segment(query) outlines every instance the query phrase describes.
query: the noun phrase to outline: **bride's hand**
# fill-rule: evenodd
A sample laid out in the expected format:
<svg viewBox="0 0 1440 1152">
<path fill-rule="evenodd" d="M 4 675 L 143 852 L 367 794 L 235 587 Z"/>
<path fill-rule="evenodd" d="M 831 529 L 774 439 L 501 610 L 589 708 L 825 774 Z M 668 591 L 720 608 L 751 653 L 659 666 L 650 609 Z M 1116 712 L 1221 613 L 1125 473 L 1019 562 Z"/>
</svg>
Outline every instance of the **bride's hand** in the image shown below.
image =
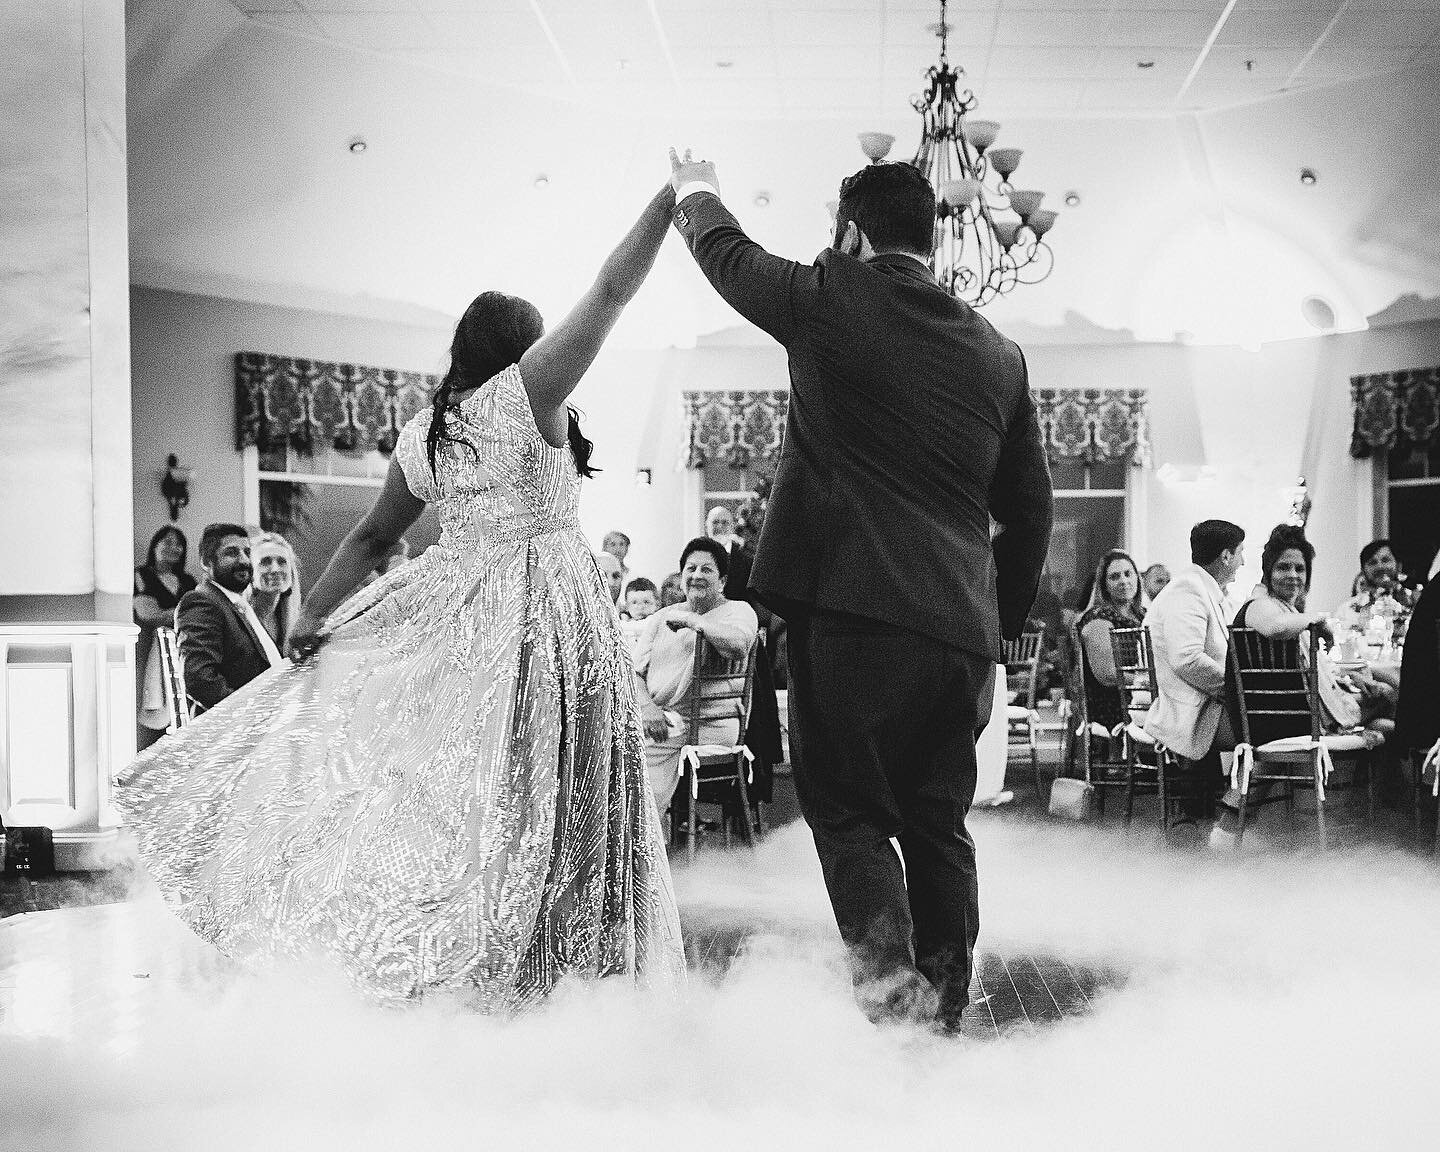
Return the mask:
<svg viewBox="0 0 1440 1152">
<path fill-rule="evenodd" d="M 658 743 L 664 741 L 669 736 L 669 722 L 664 713 L 658 706 L 652 704 L 642 708 L 642 726 L 647 738 Z"/>
<path fill-rule="evenodd" d="M 324 621 L 305 612 L 302 607 L 287 636 L 286 654 L 297 663 L 308 660 L 329 637 L 320 634 Z"/>
</svg>

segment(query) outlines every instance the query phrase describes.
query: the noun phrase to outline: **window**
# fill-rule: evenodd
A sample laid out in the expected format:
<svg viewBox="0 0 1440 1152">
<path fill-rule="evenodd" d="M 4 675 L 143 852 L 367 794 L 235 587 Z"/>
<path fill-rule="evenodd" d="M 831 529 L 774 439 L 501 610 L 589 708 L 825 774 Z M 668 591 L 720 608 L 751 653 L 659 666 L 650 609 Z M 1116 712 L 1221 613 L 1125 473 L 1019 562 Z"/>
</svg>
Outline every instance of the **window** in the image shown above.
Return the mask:
<svg viewBox="0 0 1440 1152">
<path fill-rule="evenodd" d="M 1440 437 L 1436 437 L 1427 445 L 1397 445 L 1395 449 L 1384 454 L 1383 474 L 1386 478 L 1383 506 L 1384 522 L 1377 525 L 1377 534 L 1389 537 L 1403 571 L 1413 580 L 1426 581 L 1440 546 Z"/>
<path fill-rule="evenodd" d="M 302 595 L 313 585 L 343 540 L 374 503 L 389 467 L 389 458 L 376 450 L 351 452 L 319 446 L 311 456 L 283 447 L 258 449 L 258 503 L 260 528 L 285 535 L 295 549 L 300 567 Z M 404 535 L 413 557 L 439 540 L 440 526 L 431 505 Z"/>
</svg>

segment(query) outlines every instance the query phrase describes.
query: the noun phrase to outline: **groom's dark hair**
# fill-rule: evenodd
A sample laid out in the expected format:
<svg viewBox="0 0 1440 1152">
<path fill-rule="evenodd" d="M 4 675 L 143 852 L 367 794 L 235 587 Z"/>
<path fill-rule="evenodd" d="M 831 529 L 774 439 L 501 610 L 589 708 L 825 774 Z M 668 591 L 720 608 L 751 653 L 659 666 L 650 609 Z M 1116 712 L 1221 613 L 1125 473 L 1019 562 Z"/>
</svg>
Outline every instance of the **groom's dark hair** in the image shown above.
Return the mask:
<svg viewBox="0 0 1440 1152">
<path fill-rule="evenodd" d="M 904 162 L 870 164 L 842 181 L 836 216 L 838 235 L 852 219 L 877 251 L 898 250 L 928 258 L 932 252 L 936 202 L 932 185 L 913 165 Z"/>
</svg>

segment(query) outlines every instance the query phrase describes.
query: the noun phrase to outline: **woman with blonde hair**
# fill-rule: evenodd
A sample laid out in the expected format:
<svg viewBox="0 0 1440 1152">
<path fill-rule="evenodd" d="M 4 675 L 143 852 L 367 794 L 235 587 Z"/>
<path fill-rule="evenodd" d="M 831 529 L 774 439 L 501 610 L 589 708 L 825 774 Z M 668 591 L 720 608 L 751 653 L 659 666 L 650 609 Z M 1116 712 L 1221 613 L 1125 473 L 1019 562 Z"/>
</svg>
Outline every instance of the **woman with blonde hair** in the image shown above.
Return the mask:
<svg viewBox="0 0 1440 1152">
<path fill-rule="evenodd" d="M 299 615 L 301 604 L 300 579 L 298 559 L 292 546 L 282 535 L 272 532 L 263 532 L 252 538 L 252 557 L 253 579 L 245 593 L 255 614 L 279 651 L 284 652 L 291 625 Z"/>
</svg>

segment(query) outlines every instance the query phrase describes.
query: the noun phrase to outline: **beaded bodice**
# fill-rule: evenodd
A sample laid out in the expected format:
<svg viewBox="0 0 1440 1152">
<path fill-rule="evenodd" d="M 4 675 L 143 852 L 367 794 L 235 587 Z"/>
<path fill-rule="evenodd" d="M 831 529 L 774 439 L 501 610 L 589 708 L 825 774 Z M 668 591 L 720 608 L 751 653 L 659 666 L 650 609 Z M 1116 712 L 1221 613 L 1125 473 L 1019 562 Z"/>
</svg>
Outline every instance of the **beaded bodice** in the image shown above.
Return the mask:
<svg viewBox="0 0 1440 1152">
<path fill-rule="evenodd" d="M 517 364 L 511 366 L 485 383 L 447 416 L 447 431 L 462 442 L 441 442 L 433 474 L 426 455 L 426 437 L 431 419 L 431 408 L 422 409 L 403 429 L 396 448 L 396 455 L 413 495 L 435 504 L 442 531 L 440 548 L 463 555 L 483 554 L 487 548 L 578 528 L 577 511 L 580 481 L 570 449 L 550 446 L 538 433 Z"/>
</svg>

